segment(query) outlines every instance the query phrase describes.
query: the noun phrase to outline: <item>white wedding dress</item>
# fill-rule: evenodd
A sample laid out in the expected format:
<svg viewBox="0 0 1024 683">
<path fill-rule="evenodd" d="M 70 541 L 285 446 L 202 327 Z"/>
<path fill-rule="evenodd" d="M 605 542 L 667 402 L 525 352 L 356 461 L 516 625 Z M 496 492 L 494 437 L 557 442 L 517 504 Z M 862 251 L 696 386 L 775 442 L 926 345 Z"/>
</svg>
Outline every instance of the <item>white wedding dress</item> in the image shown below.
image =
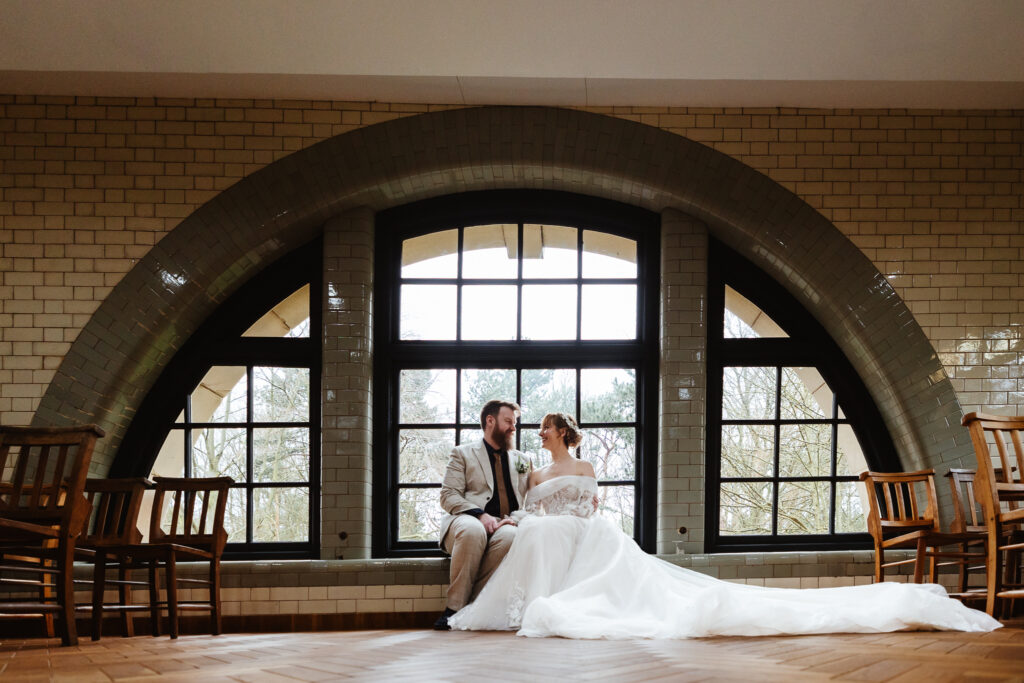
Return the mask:
<svg viewBox="0 0 1024 683">
<path fill-rule="evenodd" d="M 517 630 L 520 636 L 582 638 L 685 638 L 722 635 L 750 636 L 852 632 L 881 632 L 922 629 L 989 631 L 1001 627 L 998 621 L 947 596 L 944 588 L 934 584 L 887 583 L 819 589 L 778 589 L 730 583 L 676 566 L 647 554 L 609 520 L 593 515 L 593 498 L 598 486 L 592 477 L 571 475 L 552 478 L 532 488 L 527 495 L 512 549 L 475 600 L 448 619 L 452 630 Z"/>
</svg>

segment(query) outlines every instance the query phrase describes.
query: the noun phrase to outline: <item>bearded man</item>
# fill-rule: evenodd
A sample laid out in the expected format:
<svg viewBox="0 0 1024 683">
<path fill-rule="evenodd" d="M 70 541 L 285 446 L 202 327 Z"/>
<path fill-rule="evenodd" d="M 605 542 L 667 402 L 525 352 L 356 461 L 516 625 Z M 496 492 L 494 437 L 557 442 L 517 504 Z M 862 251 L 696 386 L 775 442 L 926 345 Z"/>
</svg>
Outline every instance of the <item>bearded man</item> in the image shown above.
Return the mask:
<svg viewBox="0 0 1024 683">
<path fill-rule="evenodd" d="M 451 557 L 450 578 L 445 611 L 434 624 L 436 630 L 448 630 L 447 618 L 471 601 L 486 583 L 507 553 L 515 537 L 516 524 L 509 516 L 521 506 L 532 464 L 524 454 L 514 449 L 516 423 L 520 413 L 519 406 L 512 401 L 490 400 L 482 407 L 480 418 L 484 439 L 453 448 L 442 485 L 440 503 L 447 514 L 440 527 L 440 545 Z"/>
</svg>

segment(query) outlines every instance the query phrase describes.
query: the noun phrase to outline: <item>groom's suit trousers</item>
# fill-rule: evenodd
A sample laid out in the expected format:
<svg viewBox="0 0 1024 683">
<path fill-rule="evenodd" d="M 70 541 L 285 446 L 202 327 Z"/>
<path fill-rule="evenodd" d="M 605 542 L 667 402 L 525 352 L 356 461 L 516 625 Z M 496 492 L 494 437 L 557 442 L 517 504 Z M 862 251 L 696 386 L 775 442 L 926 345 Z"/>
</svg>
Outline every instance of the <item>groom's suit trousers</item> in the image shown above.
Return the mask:
<svg viewBox="0 0 1024 683">
<path fill-rule="evenodd" d="M 483 525 L 478 519 L 470 515 L 459 515 L 453 521 L 444 540 L 444 548 L 451 557 L 450 583 L 447 594 L 447 607 L 456 611 L 468 604 L 481 590 L 508 552 L 515 537 L 516 527 L 511 525 L 502 525 L 489 538 Z"/>
</svg>

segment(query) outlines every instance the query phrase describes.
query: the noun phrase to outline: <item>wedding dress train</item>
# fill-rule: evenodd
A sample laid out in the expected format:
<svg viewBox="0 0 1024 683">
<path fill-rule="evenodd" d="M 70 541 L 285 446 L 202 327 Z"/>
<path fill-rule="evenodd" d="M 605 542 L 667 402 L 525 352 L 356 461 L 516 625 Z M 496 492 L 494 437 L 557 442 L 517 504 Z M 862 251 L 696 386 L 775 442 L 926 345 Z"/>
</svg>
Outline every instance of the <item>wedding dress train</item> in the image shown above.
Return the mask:
<svg viewBox="0 0 1024 683">
<path fill-rule="evenodd" d="M 947 596 L 944 588 L 934 584 L 885 583 L 820 589 L 778 589 L 730 583 L 676 566 L 645 553 L 611 521 L 593 515 L 593 498 L 598 486 L 592 477 L 571 475 L 552 478 L 531 489 L 524 502 L 516 538 L 509 553 L 475 601 L 448 619 L 452 630 L 517 630 L 520 636 L 581 638 L 684 638 L 720 635 L 761 635 L 878 632 L 923 629 L 989 631 L 1002 626 L 998 621 Z"/>
</svg>

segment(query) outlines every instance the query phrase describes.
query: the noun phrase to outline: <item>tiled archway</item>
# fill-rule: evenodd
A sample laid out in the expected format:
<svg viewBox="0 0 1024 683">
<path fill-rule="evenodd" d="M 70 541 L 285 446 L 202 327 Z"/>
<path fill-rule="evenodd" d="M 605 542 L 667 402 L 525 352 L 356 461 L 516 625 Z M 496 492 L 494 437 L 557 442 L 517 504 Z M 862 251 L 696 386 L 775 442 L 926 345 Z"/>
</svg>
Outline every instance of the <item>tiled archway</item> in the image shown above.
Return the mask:
<svg viewBox="0 0 1024 683">
<path fill-rule="evenodd" d="M 889 283 L 848 239 L 801 199 L 758 172 L 721 153 L 666 131 L 610 117 L 562 109 L 490 107 L 447 111 L 396 120 L 344 134 L 290 155 L 226 190 L 182 222 L 131 270 L 102 304 L 72 346 L 40 404 L 34 420 L 38 425 L 95 420 L 110 434 L 97 451 L 95 470 L 105 471 L 139 403 L 171 356 L 225 297 L 270 262 L 316 235 L 328 219 L 357 206 L 377 210 L 433 196 L 485 189 L 518 188 L 562 190 L 617 200 L 657 211 L 672 208 L 700 218 L 714 234 L 779 280 L 822 322 L 844 350 L 876 399 L 906 467 L 940 466 L 970 455 L 969 445 L 960 439 L 960 405 L 932 347 Z"/>
</svg>

